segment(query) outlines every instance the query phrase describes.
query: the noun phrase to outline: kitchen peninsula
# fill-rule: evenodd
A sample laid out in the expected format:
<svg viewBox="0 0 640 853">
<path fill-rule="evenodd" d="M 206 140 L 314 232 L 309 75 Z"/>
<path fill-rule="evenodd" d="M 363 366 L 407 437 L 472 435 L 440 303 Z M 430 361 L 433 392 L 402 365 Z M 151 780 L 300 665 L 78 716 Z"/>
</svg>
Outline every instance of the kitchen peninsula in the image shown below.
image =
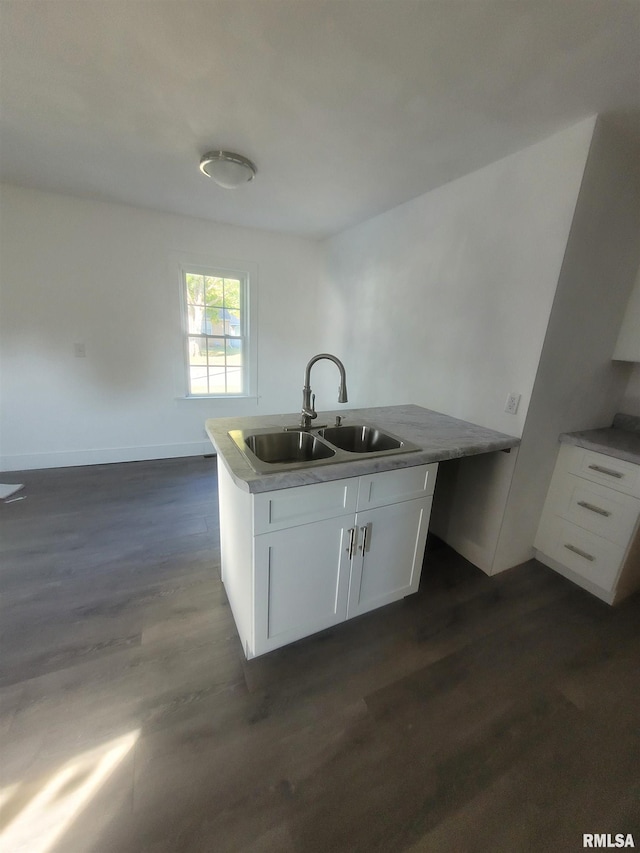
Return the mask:
<svg viewBox="0 0 640 853">
<path fill-rule="evenodd" d="M 338 416 L 344 425 L 370 424 L 419 448 L 414 451 L 387 455 L 352 454 L 347 460 L 329 464 L 292 465 L 290 469 L 258 474 L 228 433 L 235 430 L 251 431 L 296 429 L 299 414 L 209 419 L 205 426 L 218 455 L 218 468 L 222 577 L 247 659 L 251 658 L 415 592 L 419 583 L 438 462 L 509 449 L 518 445 L 520 439 L 414 405 L 405 405 L 322 412 L 321 422 L 332 424 Z"/>
</svg>

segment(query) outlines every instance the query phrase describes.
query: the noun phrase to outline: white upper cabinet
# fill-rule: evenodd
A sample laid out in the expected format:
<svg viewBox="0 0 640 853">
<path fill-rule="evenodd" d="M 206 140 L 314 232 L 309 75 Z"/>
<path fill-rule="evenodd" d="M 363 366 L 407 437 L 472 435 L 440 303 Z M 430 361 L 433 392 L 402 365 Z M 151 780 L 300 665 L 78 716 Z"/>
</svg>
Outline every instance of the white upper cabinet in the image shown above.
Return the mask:
<svg viewBox="0 0 640 853">
<path fill-rule="evenodd" d="M 640 269 L 627 306 L 625 315 L 622 323 L 613 357 L 616 360 L 640 362 Z"/>
</svg>

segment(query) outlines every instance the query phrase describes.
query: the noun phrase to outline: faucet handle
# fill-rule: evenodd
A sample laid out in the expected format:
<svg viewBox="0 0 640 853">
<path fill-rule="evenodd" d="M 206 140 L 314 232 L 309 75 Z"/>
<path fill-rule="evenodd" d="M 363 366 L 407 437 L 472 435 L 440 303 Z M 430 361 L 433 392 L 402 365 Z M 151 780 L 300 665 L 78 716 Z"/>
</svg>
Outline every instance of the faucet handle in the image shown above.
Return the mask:
<svg viewBox="0 0 640 853">
<path fill-rule="evenodd" d="M 339 415 L 337 415 L 335 419 L 335 425 L 336 427 L 340 427 L 342 424 L 342 417 Z"/>
</svg>

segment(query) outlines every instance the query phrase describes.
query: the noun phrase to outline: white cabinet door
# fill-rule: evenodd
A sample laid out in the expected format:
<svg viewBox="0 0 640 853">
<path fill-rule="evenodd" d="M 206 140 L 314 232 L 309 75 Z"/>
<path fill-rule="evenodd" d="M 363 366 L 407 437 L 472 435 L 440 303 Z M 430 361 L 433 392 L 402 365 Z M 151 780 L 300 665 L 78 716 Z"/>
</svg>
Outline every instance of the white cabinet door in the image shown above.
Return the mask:
<svg viewBox="0 0 640 853">
<path fill-rule="evenodd" d="M 426 541 L 432 498 L 428 497 L 360 512 L 356 515 L 357 541 L 351 573 L 348 602 L 347 619 L 392 602 L 417 591 Z"/>
<path fill-rule="evenodd" d="M 256 536 L 254 540 L 255 589 L 254 593 L 255 611 L 255 655 L 269 651 L 343 621 L 346 617 L 350 569 L 350 531 L 353 526 L 353 516 L 343 516 Z"/>
</svg>

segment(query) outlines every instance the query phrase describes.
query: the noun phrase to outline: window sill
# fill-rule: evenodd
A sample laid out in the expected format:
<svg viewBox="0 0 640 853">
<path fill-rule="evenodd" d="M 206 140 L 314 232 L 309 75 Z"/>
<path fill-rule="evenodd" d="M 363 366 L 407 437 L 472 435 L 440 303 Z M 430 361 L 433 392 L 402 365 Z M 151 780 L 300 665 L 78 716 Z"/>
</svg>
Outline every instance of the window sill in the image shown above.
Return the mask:
<svg viewBox="0 0 640 853">
<path fill-rule="evenodd" d="M 260 398 L 256 395 L 184 395 L 175 398 L 177 402 L 194 401 L 204 402 L 219 401 L 226 401 L 228 402 L 244 400 L 251 401 L 256 401 Z"/>
</svg>

